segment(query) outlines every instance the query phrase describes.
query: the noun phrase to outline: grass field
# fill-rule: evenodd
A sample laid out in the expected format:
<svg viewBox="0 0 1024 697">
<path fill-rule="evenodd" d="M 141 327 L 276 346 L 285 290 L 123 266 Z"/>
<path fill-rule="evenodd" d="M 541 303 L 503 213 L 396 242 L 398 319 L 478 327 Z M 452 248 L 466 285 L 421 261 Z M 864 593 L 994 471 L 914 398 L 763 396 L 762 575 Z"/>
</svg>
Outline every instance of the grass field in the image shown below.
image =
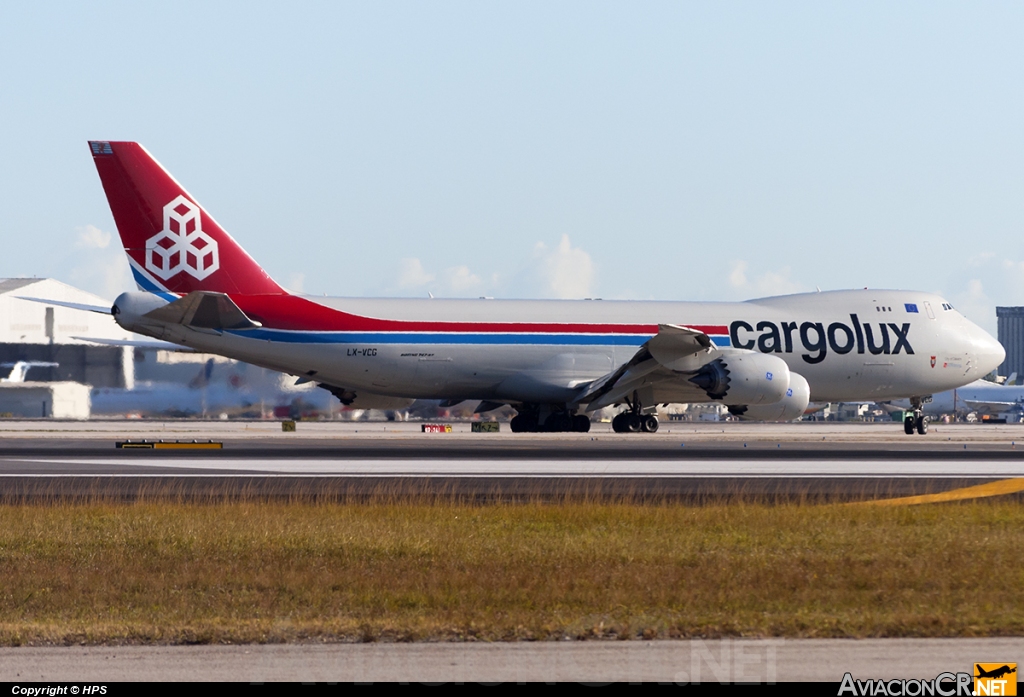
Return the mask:
<svg viewBox="0 0 1024 697">
<path fill-rule="evenodd" d="M 833 505 L 645 505 L 590 503 L 467 506 L 444 503 L 279 504 L 262 502 L 195 505 L 165 503 L 0 506 L 0 645 L 64 643 L 145 643 L 690 637 L 695 636 L 972 636 L 1024 634 L 1024 506 L 1005 501 L 895 508 Z"/>
</svg>

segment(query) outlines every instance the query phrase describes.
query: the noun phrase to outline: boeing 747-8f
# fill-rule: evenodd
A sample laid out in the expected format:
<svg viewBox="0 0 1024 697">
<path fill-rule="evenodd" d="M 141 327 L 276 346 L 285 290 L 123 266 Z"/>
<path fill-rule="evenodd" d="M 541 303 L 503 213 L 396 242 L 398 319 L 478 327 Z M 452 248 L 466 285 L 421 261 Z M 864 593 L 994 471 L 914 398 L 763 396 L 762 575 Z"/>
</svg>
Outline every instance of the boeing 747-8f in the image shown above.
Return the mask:
<svg viewBox="0 0 1024 697">
<path fill-rule="evenodd" d="M 743 419 L 790 420 L 803 414 L 809 401 L 876 401 L 910 398 L 914 410 L 906 425 L 907 433 L 927 431 L 921 407 L 926 396 L 973 382 L 1004 360 L 1002 345 L 936 295 L 916 291 L 854 290 L 801 294 L 737 302 L 684 302 L 321 298 L 293 294 L 281 288 L 142 146 L 133 142 L 94 141 L 89 146 L 140 292 L 121 293 L 111 310 L 118 324 L 131 331 L 203 352 L 219 354 L 312 380 L 349 405 L 394 409 L 415 399 L 482 400 L 479 412 L 509 404 L 519 410 L 511 425 L 513 431 L 587 431 L 590 423 L 586 413 L 613 404 L 628 406 L 613 422 L 615 431 L 657 431 L 656 405 L 664 403 L 718 402 Z"/>
</svg>

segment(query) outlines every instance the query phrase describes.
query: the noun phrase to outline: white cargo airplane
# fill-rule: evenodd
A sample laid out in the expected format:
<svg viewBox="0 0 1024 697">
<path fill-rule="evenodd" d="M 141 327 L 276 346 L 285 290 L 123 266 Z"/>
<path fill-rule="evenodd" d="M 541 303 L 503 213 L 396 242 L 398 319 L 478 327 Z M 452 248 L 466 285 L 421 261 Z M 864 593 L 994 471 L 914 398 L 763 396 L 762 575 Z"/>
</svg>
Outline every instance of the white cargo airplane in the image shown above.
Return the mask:
<svg viewBox="0 0 1024 697">
<path fill-rule="evenodd" d="M 803 414 L 810 401 L 911 399 L 915 413 L 905 422 L 906 433 L 927 431 L 921 407 L 926 396 L 971 382 L 1003 362 L 1002 345 L 936 295 L 911 291 L 862 290 L 810 293 L 730 303 L 687 302 L 472 300 L 327 298 L 295 295 L 282 289 L 138 143 L 95 141 L 89 145 L 140 292 L 122 293 L 111 310 L 124 329 L 203 352 L 216 353 L 314 381 L 350 406 L 396 409 L 416 399 L 483 400 L 479 412 L 510 403 L 519 412 L 510 425 L 513 431 L 587 431 L 590 423 L 584 412 L 619 403 L 629 407 L 612 422 L 616 432 L 657 431 L 657 404 L 712 402 L 727 405 L 732 413 L 751 420 L 791 420 Z"/>
</svg>

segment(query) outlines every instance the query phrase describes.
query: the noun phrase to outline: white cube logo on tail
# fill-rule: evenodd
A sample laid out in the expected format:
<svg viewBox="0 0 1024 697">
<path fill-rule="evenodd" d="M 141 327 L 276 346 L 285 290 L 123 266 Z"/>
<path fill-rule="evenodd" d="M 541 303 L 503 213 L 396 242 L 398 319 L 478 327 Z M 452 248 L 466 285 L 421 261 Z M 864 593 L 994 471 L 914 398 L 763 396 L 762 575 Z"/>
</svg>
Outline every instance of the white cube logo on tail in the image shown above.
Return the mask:
<svg viewBox="0 0 1024 697">
<path fill-rule="evenodd" d="M 163 281 L 183 271 L 200 281 L 219 269 L 218 242 L 202 231 L 200 211 L 196 205 L 183 196 L 179 196 L 163 207 L 163 230 L 146 241 L 145 268 Z"/>
</svg>

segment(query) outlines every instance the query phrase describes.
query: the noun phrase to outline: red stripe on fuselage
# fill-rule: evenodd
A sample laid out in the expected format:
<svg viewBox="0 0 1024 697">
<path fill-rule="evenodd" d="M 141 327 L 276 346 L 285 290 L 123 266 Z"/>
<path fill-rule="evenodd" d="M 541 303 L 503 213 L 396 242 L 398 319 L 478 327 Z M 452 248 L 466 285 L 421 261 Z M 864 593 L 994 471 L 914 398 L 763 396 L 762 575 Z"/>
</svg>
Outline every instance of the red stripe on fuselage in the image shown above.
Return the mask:
<svg viewBox="0 0 1024 697">
<path fill-rule="evenodd" d="M 301 297 L 288 295 L 231 295 L 232 300 L 251 318 L 262 323 L 267 328 L 297 331 L 464 332 L 489 333 L 560 333 L 653 335 L 658 333 L 658 324 L 619 324 L 539 323 L 533 322 L 511 323 L 393 320 L 359 316 L 324 306 Z M 710 334 L 727 334 L 727 326 L 691 326 L 691 328 Z"/>
</svg>

